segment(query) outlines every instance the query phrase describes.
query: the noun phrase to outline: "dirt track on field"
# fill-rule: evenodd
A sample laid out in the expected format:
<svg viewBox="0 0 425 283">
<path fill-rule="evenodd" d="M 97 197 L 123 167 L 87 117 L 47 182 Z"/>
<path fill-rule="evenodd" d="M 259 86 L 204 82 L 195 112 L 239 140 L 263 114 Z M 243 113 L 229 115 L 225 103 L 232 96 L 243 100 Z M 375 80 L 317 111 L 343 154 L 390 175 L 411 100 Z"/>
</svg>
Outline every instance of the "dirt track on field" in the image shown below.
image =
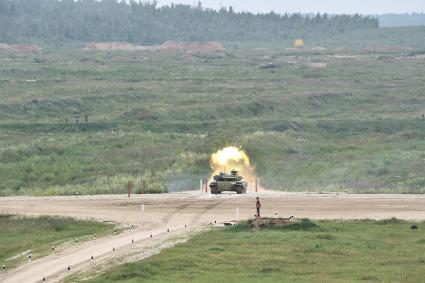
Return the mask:
<svg viewBox="0 0 425 283">
<path fill-rule="evenodd" d="M 32 262 L 10 271 L 0 276 L 0 282 L 40 282 L 44 276 L 48 282 L 56 281 L 70 273 L 83 269 L 92 261 L 91 256 L 98 262 L 108 259 L 118 250 L 125 249 L 137 242 L 149 242 L 151 233 L 155 239 L 169 235 L 183 235 L 200 229 L 206 225 L 236 220 L 238 207 L 240 220 L 253 217 L 255 210 L 255 194 L 240 195 L 226 194 L 217 196 L 195 193 L 177 193 L 160 195 L 134 195 L 130 198 L 123 196 L 34 197 L 16 197 L 0 198 L 0 211 L 28 215 L 53 215 L 70 216 L 78 218 L 113 221 L 123 225 L 135 225 L 134 229 L 121 234 L 83 243 L 79 246 L 70 248 L 58 253 Z M 263 204 L 262 216 L 274 217 L 276 213 L 280 217 L 294 216 L 298 218 L 307 217 L 313 219 L 383 219 L 393 217 L 409 220 L 425 220 L 425 195 L 361 195 L 333 194 L 283 193 L 266 193 L 258 195 Z M 141 207 L 144 204 L 144 214 L 142 219 Z M 66 270 L 68 265 L 73 266 L 70 272 Z"/>
<path fill-rule="evenodd" d="M 156 52 L 160 51 L 173 52 L 204 53 L 213 52 L 220 52 L 225 51 L 224 47 L 221 43 L 212 41 L 208 42 L 187 42 L 167 41 L 160 45 L 144 46 L 136 45 L 126 42 L 96 42 L 90 43 L 83 48 L 83 50 L 90 51 L 145 51 Z"/>
</svg>

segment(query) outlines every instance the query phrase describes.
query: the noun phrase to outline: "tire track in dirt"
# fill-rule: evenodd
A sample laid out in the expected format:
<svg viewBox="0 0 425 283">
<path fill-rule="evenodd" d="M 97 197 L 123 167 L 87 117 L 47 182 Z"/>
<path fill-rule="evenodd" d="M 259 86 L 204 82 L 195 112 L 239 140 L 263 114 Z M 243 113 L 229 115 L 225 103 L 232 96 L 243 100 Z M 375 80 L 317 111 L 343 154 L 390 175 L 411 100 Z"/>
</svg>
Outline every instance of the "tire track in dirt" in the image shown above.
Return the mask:
<svg viewBox="0 0 425 283">
<path fill-rule="evenodd" d="M 162 218 L 162 225 L 170 226 L 175 223 L 185 223 L 191 227 L 193 227 L 197 225 L 201 225 L 203 223 L 199 223 L 200 219 L 214 209 L 227 200 L 223 199 L 221 200 L 216 200 L 212 203 L 200 206 L 196 206 L 200 202 L 195 202 L 189 201 L 191 202 L 181 205 L 177 206 L 175 210 L 173 210 L 164 216 Z M 192 214 L 190 221 L 181 220 L 185 218 L 184 214 L 186 210 L 189 210 L 187 214 Z"/>
<path fill-rule="evenodd" d="M 172 230 L 166 232 L 164 228 L 159 228 L 152 230 L 143 230 L 127 231 L 121 234 L 115 236 L 111 236 L 83 243 L 79 246 L 74 246 L 59 253 L 40 258 L 32 262 L 18 267 L 5 273 L 0 275 L 0 282 L 7 283 L 36 283 L 41 282 L 44 277 L 47 282 L 57 282 L 58 278 L 77 272 L 95 260 L 101 262 L 109 258 L 119 250 L 128 248 L 136 243 L 144 240 L 149 242 L 152 234 L 155 238 L 167 235 L 179 235 L 187 232 L 183 228 Z M 68 265 L 71 269 L 67 270 Z"/>
<path fill-rule="evenodd" d="M 190 223 L 190 226 L 194 226 L 195 225 L 200 221 L 201 217 L 207 214 L 207 213 L 223 203 L 225 201 L 224 199 L 217 202 L 211 203 L 213 204 L 208 204 L 204 206 L 202 211 L 196 214 L 192 219 Z"/>
<path fill-rule="evenodd" d="M 176 207 L 176 210 L 173 210 L 164 216 L 162 217 L 161 222 L 164 225 L 169 225 L 171 221 L 171 219 L 175 214 L 180 212 L 187 208 L 188 207 L 192 205 L 192 203 L 188 203 L 186 204 L 180 205 Z"/>
</svg>

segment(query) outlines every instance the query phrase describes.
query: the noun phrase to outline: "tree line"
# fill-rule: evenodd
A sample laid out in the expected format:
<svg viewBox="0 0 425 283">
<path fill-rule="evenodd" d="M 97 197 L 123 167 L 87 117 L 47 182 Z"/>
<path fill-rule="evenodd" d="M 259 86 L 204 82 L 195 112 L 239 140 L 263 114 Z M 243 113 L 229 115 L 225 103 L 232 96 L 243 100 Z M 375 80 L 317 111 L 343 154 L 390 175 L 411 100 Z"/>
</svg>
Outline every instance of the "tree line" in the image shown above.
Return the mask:
<svg viewBox="0 0 425 283">
<path fill-rule="evenodd" d="M 423 13 L 414 13 L 410 14 L 386 14 L 378 16 L 380 26 L 385 27 L 389 27 L 410 26 L 425 26 L 425 14 Z"/>
<path fill-rule="evenodd" d="M 0 43 L 44 42 L 46 43 L 123 41 L 145 45 L 162 43 L 167 40 L 198 41 L 216 40 L 221 41 L 276 41 L 291 40 L 299 37 L 319 39 L 359 29 L 379 28 L 379 21 L 375 18 L 357 15 L 335 15 L 331 16 L 326 14 L 309 15 L 295 14 L 277 14 L 273 12 L 265 14 L 256 14 L 245 12 L 236 13 L 231 7 L 215 10 L 203 8 L 200 2 L 194 6 L 177 4 L 169 6 L 159 7 L 156 2 L 146 2 L 107 0 L 98 1 L 94 0 L 0 0 Z"/>
</svg>

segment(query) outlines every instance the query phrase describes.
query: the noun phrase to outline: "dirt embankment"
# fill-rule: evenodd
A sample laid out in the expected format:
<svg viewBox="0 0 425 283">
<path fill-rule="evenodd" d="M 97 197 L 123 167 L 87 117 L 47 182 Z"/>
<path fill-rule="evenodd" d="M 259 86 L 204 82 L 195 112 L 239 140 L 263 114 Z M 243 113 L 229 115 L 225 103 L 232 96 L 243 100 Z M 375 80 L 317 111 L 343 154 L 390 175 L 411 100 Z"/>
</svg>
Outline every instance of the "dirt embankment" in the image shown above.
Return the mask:
<svg viewBox="0 0 425 283">
<path fill-rule="evenodd" d="M 0 43 L 0 50 L 15 51 L 15 52 L 24 53 L 38 53 L 42 51 L 42 50 L 38 45 L 32 44 L 13 44 L 9 45 L 9 44 Z"/>
<path fill-rule="evenodd" d="M 144 46 L 136 45 L 126 42 L 96 42 L 90 43 L 83 48 L 83 50 L 90 51 L 150 51 L 154 52 L 159 51 L 176 51 L 192 53 L 205 52 L 220 52 L 225 50 L 224 46 L 218 42 L 187 42 L 167 41 L 160 45 Z"/>
<path fill-rule="evenodd" d="M 166 41 L 166 42 L 159 46 L 162 50 L 171 51 L 179 51 L 200 52 L 213 52 L 224 51 L 225 49 L 223 45 L 221 43 L 217 42 L 184 42 Z"/>
</svg>

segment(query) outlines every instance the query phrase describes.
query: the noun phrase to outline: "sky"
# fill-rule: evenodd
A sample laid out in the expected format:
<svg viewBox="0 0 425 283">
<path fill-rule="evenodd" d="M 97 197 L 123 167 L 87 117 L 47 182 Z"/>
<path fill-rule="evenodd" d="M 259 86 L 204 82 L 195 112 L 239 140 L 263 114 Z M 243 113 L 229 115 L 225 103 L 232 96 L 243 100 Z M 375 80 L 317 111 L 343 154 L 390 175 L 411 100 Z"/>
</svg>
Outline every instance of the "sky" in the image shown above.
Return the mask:
<svg viewBox="0 0 425 283">
<path fill-rule="evenodd" d="M 354 14 L 356 13 L 368 15 L 373 15 L 389 13 L 402 13 L 425 12 L 425 0 L 201 0 L 204 7 L 218 9 L 222 7 L 227 7 L 232 6 L 235 11 L 245 11 L 266 13 L 272 11 L 279 13 L 291 13 L 295 12 L 308 13 L 319 13 L 340 14 Z M 193 4 L 199 2 L 196 0 L 158 0 L 159 6 L 168 5 L 172 3 Z"/>
</svg>

